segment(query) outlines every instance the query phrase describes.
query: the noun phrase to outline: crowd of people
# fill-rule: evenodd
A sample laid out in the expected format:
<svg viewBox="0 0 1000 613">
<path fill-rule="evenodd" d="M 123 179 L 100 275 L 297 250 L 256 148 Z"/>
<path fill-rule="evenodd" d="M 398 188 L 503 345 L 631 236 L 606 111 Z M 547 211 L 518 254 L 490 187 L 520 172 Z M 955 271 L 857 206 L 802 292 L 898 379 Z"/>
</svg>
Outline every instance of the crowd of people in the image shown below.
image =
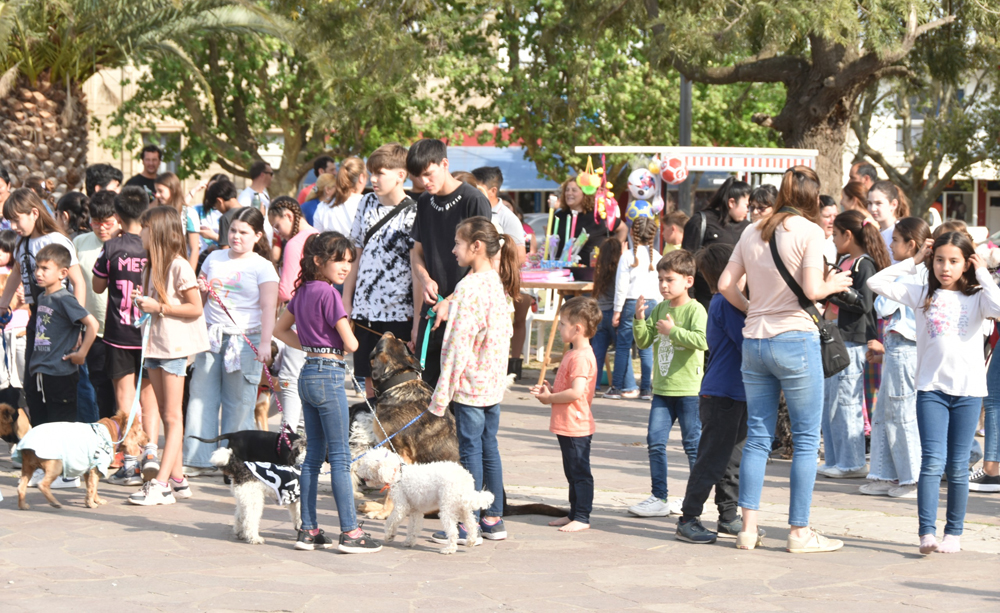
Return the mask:
<svg viewBox="0 0 1000 613">
<path fill-rule="evenodd" d="M 188 478 L 214 472 L 209 459 L 220 433 L 251 429 L 263 368 L 274 371 L 285 424 L 305 432 L 308 448 L 302 468 L 302 522 L 295 548 L 367 553 L 382 548 L 356 521 L 350 475 L 349 412 L 344 385 L 356 385 L 376 404 L 369 354 L 385 332 L 404 340 L 424 361 L 423 378 L 434 390 L 428 411 L 455 417 L 462 465 L 496 498 L 474 526 L 459 525 L 459 539 L 504 539 L 502 462 L 497 437 L 508 375 L 520 376 L 525 317 L 532 300 L 520 287 L 520 270 L 539 244 L 515 207 L 500 198 L 503 177 L 498 167 L 452 172 L 444 142 L 425 138 L 409 147 L 387 143 L 362 159 L 316 159 L 316 181 L 294 197 L 269 197 L 272 168 L 262 161 L 249 168 L 250 184 L 240 192 L 226 175 L 216 175 L 185 194 L 173 173 L 158 173 L 163 155 L 154 145 L 142 150 L 143 172 L 124 183 L 121 171 L 102 163 L 87 168 L 86 189 L 50 202 L 30 186 L 8 191 L 9 178 L 0 166 L 2 296 L 7 351 L 0 400 L 27 406 L 33 423 L 95 420 L 137 407 L 150 442 L 139 456 L 124 456 L 109 482 L 139 488 L 127 500 L 139 506 L 170 504 L 193 495 Z M 593 505 L 590 447 L 597 426 L 591 409 L 609 348 L 615 352 L 605 398 L 650 401 L 647 441 L 652 494 L 628 511 L 642 517 L 678 515 L 677 539 L 697 544 L 734 536 L 740 549 L 754 549 L 765 536 L 757 521 L 765 473 L 779 424 L 787 423 L 792 444 L 788 552 L 834 551 L 844 544 L 808 528 L 815 478 L 868 478 L 859 493 L 917 499 L 921 553 L 959 551 L 968 491 L 1000 492 L 1000 450 L 996 395 L 1000 395 L 1000 369 L 984 350 L 1000 311 L 1000 292 L 989 270 L 1000 259 L 987 244 L 977 249 L 963 222 L 947 222 L 934 229 L 909 213 L 904 195 L 867 164 L 858 164 L 837 200 L 823 194 L 817 174 L 807 167 L 789 169 L 778 187 L 727 180 L 702 210 L 608 224 L 593 217 L 594 201 L 570 178 L 560 188 L 555 216 L 588 238 L 580 257 L 594 264 L 593 296 L 568 300 L 560 312 L 559 333 L 566 349 L 554 382 L 531 388 L 538 401 L 552 407 L 550 429 L 558 438 L 569 489 L 570 514 L 550 523 L 566 533 L 588 529 Z M 341 531 L 336 544 L 316 524 L 317 484 L 323 461 L 328 461 Z M 690 472 L 683 500 L 668 497 L 666 442 L 677 421 Z M 827 321 L 843 341 L 845 365 L 828 373 L 820 338 Z M 975 432 L 985 407 L 984 467 L 970 475 Z M 948 479 L 947 518 L 942 542 L 935 539 L 941 477 Z M 714 486 L 719 515 L 715 532 L 699 518 Z M 640 358 L 638 385 L 631 358 L 634 345 Z M 80 481 L 64 477 L 52 487 L 77 487 Z"/>
</svg>

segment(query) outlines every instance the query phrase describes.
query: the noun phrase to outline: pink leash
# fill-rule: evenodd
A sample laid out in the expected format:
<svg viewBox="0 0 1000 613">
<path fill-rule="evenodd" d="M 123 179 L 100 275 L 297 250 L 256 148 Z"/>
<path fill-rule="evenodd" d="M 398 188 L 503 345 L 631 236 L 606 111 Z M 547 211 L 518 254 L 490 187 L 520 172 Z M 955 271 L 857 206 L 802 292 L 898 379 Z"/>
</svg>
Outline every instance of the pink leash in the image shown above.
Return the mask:
<svg viewBox="0 0 1000 613">
<path fill-rule="evenodd" d="M 278 452 L 283 441 L 291 450 L 291 443 L 287 436 L 291 431 L 290 425 L 286 422 L 280 398 L 280 388 L 276 387 L 269 368 L 265 364 L 264 369 L 270 387 L 275 394 L 274 398 L 282 418 L 278 446 Z M 234 324 L 239 327 L 237 323 L 213 287 L 208 284 L 208 292 L 210 297 L 212 297 Z M 259 357 L 259 350 L 251 341 L 243 331 L 239 332 L 243 339 L 253 351 Z"/>
</svg>

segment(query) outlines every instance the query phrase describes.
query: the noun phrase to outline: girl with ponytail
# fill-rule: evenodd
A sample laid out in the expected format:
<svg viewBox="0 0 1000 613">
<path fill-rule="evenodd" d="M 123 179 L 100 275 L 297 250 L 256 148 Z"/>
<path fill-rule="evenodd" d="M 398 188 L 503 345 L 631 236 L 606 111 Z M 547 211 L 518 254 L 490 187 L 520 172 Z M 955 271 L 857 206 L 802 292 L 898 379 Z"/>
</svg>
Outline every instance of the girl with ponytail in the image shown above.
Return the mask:
<svg viewBox="0 0 1000 613">
<path fill-rule="evenodd" d="M 519 272 L 516 243 L 512 237 L 502 234 L 487 217 L 470 217 L 457 226 L 453 252 L 460 267 L 470 267 L 469 274 L 459 283 L 449 302 L 451 307 L 441 355 L 441 373 L 428 410 L 441 417 L 451 405 L 454 413 L 462 465 L 474 476 L 476 490 L 486 489 L 494 494 L 494 502 L 476 527 L 459 525 L 459 539 L 477 539 L 480 528 L 483 537 L 495 540 L 507 538 L 502 518 L 503 502 L 502 466 L 496 437 L 499 425 L 500 405 L 506 386 L 507 358 L 513 330 L 511 316 L 513 309 L 506 297 L 519 297 Z M 448 543 L 447 537 L 443 531 L 431 537 L 437 542 Z M 499 266 L 494 268 L 493 261 L 499 254 Z"/>
<path fill-rule="evenodd" d="M 333 196 L 329 203 L 321 202 L 317 205 L 313 218 L 313 224 L 319 232 L 334 231 L 346 236 L 350 236 L 353 224 L 365 186 L 368 180 L 365 164 L 360 158 L 352 157 L 344 160 L 341 164 L 336 176 L 335 182 L 332 186 Z"/>
<path fill-rule="evenodd" d="M 825 464 L 818 469 L 819 474 L 832 478 L 854 478 L 867 476 L 866 464 L 863 408 L 864 396 L 864 372 L 866 361 L 867 343 L 878 338 L 873 292 L 867 286 L 868 279 L 890 265 L 890 258 L 876 222 L 868 219 L 859 211 L 851 210 L 840 214 L 834 219 L 833 240 L 841 258 L 838 264 L 839 270 L 851 272 L 852 286 L 846 291 L 829 296 L 825 319 L 836 320 L 846 345 L 850 361 L 848 368 L 826 379 L 822 421 L 825 455 Z"/>
<path fill-rule="evenodd" d="M 642 296 L 647 297 L 645 313 L 650 313 L 658 301 L 647 298 L 660 295 L 656 264 L 662 256 L 651 246 L 657 230 L 655 219 L 645 217 L 637 217 L 632 224 L 631 232 L 633 247 L 631 251 L 625 250 L 619 260 L 615 283 L 612 326 L 616 328 L 616 350 L 612 385 L 603 397 L 610 399 L 633 399 L 641 397 L 644 401 L 652 398 L 652 347 L 640 350 L 641 376 L 640 386 L 636 388 L 634 378 L 628 376 L 633 338 L 633 320 L 636 315 L 637 299 Z"/>
</svg>

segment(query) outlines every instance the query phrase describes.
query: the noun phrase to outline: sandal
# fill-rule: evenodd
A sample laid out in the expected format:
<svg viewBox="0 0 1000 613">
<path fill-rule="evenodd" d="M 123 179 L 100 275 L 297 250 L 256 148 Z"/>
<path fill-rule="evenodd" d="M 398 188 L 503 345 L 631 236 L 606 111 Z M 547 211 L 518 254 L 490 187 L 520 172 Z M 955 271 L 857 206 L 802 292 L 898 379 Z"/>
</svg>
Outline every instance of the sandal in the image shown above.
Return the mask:
<svg viewBox="0 0 1000 613">
<path fill-rule="evenodd" d="M 758 530 L 757 534 L 741 531 L 736 536 L 736 548 L 743 550 L 752 550 L 759 546 L 763 546 L 763 536 Z"/>
</svg>

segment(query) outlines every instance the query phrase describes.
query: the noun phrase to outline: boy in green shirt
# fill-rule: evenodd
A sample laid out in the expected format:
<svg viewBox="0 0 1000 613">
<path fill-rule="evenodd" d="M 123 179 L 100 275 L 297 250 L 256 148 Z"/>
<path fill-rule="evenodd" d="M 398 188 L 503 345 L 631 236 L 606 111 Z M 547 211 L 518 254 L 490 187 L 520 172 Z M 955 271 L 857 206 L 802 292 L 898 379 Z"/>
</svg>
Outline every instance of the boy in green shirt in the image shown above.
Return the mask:
<svg viewBox="0 0 1000 613">
<path fill-rule="evenodd" d="M 693 286 L 696 267 L 694 258 L 690 252 L 679 248 L 663 256 L 657 265 L 660 292 L 663 298 L 652 311 L 648 320 L 643 318 L 644 297 L 638 298 L 633 329 L 636 344 L 642 349 L 653 346 L 653 396 L 648 424 L 647 439 L 653 495 L 644 501 L 629 508 L 629 512 L 640 517 L 655 517 L 681 514 L 679 498 L 671 504 L 667 500 L 667 468 L 666 445 L 673 423 L 679 420 L 684 450 L 692 467 L 696 458 L 701 431 L 698 395 L 703 374 L 704 354 L 708 347 L 706 338 L 707 312 L 701 304 L 689 297 L 688 290 Z"/>
</svg>

